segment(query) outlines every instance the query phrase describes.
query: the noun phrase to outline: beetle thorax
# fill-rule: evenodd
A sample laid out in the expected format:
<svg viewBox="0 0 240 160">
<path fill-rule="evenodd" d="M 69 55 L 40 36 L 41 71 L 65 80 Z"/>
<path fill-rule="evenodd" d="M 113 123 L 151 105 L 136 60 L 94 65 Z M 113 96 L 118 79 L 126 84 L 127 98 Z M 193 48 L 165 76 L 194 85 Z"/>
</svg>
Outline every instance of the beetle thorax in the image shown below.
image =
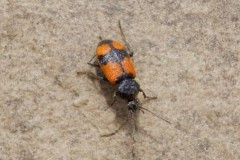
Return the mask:
<svg viewBox="0 0 240 160">
<path fill-rule="evenodd" d="M 134 100 L 138 94 L 140 89 L 140 87 L 138 83 L 133 79 L 124 79 L 126 80 L 121 81 L 118 85 L 117 95 L 124 99 L 128 100 L 129 101 Z"/>
</svg>

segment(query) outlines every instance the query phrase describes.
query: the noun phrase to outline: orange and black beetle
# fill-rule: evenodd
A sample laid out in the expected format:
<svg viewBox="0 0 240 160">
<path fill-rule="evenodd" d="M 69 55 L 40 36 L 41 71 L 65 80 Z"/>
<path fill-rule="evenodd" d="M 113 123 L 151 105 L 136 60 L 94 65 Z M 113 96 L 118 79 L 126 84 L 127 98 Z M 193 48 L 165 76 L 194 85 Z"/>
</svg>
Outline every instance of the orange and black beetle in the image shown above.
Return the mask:
<svg viewBox="0 0 240 160">
<path fill-rule="evenodd" d="M 146 95 L 140 87 L 140 86 L 134 79 L 136 76 L 136 74 L 133 62 L 132 62 L 131 58 L 134 54 L 130 50 L 129 44 L 126 42 L 125 37 L 121 28 L 120 22 L 119 21 L 119 26 L 125 42 L 127 45 L 127 49 L 119 42 L 111 40 L 101 40 L 98 45 L 96 50 L 96 54 L 88 63 L 90 65 L 96 67 L 100 67 L 103 72 L 105 77 L 98 77 L 99 79 L 108 81 L 109 82 L 114 85 L 117 85 L 117 90 L 114 95 L 114 100 L 112 104 L 115 102 L 117 96 L 118 96 L 128 101 L 128 109 L 130 112 L 134 112 L 138 109 L 140 109 L 138 100 L 136 98 L 139 92 L 142 92 L 145 98 L 147 97 Z M 91 61 L 95 56 L 97 56 L 97 63 L 90 63 Z M 127 53 L 127 50 L 129 50 L 130 54 Z"/>
<path fill-rule="evenodd" d="M 128 104 L 128 109 L 130 113 L 132 113 L 139 109 L 147 110 L 156 116 L 160 118 L 169 123 L 169 122 L 143 107 L 140 107 L 137 97 L 138 93 L 142 92 L 145 99 L 147 97 L 143 90 L 140 87 L 140 86 L 134 79 L 136 76 L 134 65 L 131 59 L 134 53 L 131 51 L 130 46 L 127 42 L 122 30 L 119 20 L 119 27 L 125 43 L 127 48 L 119 42 L 111 40 L 101 40 L 98 45 L 96 51 L 96 55 L 94 55 L 92 59 L 88 62 L 89 65 L 100 68 L 103 72 L 105 77 L 97 77 L 98 79 L 107 81 L 112 84 L 117 86 L 117 91 L 115 92 L 113 101 L 112 106 L 116 100 L 117 96 L 127 100 Z M 97 56 L 97 60 L 94 64 L 90 62 Z M 130 53 L 128 55 L 127 49 Z"/>
</svg>

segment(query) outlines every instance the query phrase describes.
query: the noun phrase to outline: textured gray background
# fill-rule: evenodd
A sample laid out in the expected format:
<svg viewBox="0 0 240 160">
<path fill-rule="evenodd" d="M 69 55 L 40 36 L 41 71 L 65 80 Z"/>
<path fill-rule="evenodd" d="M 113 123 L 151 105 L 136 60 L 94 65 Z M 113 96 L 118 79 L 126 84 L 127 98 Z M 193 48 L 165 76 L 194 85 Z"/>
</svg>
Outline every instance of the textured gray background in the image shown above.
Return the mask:
<svg viewBox="0 0 240 160">
<path fill-rule="evenodd" d="M 131 159 L 142 160 L 181 159 L 214 159 L 227 160 L 240 159 L 240 54 L 240 0 L 171 0 L 163 1 L 153 0 L 113 1 L 95 0 L 1 0 L 0 7 L 0 160 L 44 160 L 48 159 L 77 160 L 127 160 Z M 172 124 L 167 124 L 148 113 L 138 115 L 138 132 L 134 133 L 135 143 L 131 135 L 131 125 L 124 125 L 120 130 L 119 127 L 127 120 L 127 115 L 124 102 L 119 100 L 114 109 L 103 110 L 108 106 L 113 89 L 109 86 L 90 79 L 84 75 L 78 75 L 77 72 L 90 71 L 95 72 L 86 63 L 93 55 L 100 36 L 122 41 L 117 23 L 120 19 L 127 38 L 136 54 L 134 60 L 137 72 L 137 79 L 141 86 L 149 96 L 155 96 L 159 97 L 143 106 L 171 120 Z M 107 137 L 102 136 L 112 133 L 116 133 Z M 138 97 L 143 101 L 142 95 Z"/>
</svg>

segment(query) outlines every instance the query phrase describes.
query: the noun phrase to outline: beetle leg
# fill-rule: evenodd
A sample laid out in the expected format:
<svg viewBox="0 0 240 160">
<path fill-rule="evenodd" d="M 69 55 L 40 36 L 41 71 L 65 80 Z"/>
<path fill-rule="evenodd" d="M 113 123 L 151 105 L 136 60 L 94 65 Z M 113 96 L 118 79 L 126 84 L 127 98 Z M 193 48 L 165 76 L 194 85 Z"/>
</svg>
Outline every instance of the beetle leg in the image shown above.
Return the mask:
<svg viewBox="0 0 240 160">
<path fill-rule="evenodd" d="M 114 92 L 113 97 L 113 99 L 111 103 L 111 106 L 113 106 L 117 99 L 117 95 L 116 92 Z"/>
<path fill-rule="evenodd" d="M 104 81 L 108 81 L 106 78 L 106 77 L 99 76 L 94 74 L 91 72 L 89 72 L 88 75 L 89 76 L 95 79 Z"/>
<path fill-rule="evenodd" d="M 91 63 L 91 62 L 96 56 L 95 54 L 89 61 L 87 64 L 93 67 L 98 67 L 99 69 L 100 65 L 95 63 Z"/>
<path fill-rule="evenodd" d="M 100 68 L 100 65 L 98 64 L 88 62 L 87 64 L 93 67 L 95 67 Z"/>
<path fill-rule="evenodd" d="M 138 90 L 143 93 L 144 98 L 148 98 L 148 100 L 158 99 L 156 98 L 158 97 L 153 97 L 147 96 L 143 90 L 142 89 Z"/>
<path fill-rule="evenodd" d="M 111 106 L 113 106 L 116 101 L 117 97 L 116 92 L 114 92 L 112 99 L 112 101 L 110 105 Z M 108 106 L 104 108 L 104 112 L 105 111 L 111 107 Z"/>
<path fill-rule="evenodd" d="M 129 52 L 129 56 L 132 57 L 133 57 L 134 52 L 133 51 L 131 48 L 130 44 L 128 43 L 125 36 L 121 26 L 120 19 L 118 22 L 121 34 L 123 38 L 123 40 L 127 47 L 127 49 Z"/>
<path fill-rule="evenodd" d="M 111 106 L 113 106 L 116 101 L 117 97 L 116 92 L 114 92 L 112 101 L 110 105 Z M 104 108 L 104 112 L 105 111 L 111 107 L 108 106 Z"/>
<path fill-rule="evenodd" d="M 144 98 L 148 98 L 148 97 L 142 89 L 138 90 L 143 93 Z"/>
<path fill-rule="evenodd" d="M 98 37 L 101 42 L 102 40 L 104 39 L 100 36 Z"/>
<path fill-rule="evenodd" d="M 99 76 L 94 74 L 95 73 L 84 71 L 80 72 L 77 72 L 78 75 L 83 75 L 84 74 L 90 77 L 91 78 L 99 80 L 106 81 L 108 82 L 108 79 L 107 81 L 106 77 Z"/>
</svg>

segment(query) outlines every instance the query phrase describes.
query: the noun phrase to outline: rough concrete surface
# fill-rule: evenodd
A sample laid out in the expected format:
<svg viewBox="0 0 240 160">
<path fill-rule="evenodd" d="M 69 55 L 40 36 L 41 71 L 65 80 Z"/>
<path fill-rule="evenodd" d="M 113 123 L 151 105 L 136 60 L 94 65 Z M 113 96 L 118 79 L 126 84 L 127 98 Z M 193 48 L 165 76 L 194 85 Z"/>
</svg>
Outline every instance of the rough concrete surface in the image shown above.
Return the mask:
<svg viewBox="0 0 240 160">
<path fill-rule="evenodd" d="M 197 159 L 240 160 L 240 28 L 240 0 L 144 0 L 122 1 L 114 0 L 108 1 L 102 0 L 0 0 L 0 160 L 128 160 Z M 123 42 L 117 23 L 120 19 L 127 39 L 135 53 L 134 61 L 137 72 L 137 80 L 148 96 L 157 96 L 157 99 L 146 102 L 141 94 L 138 96 L 144 107 L 170 120 L 172 124 L 167 124 L 149 113 L 138 113 L 136 117 L 138 130 L 132 134 L 132 126 L 130 122 L 126 122 L 128 116 L 125 102 L 119 99 L 114 107 L 105 110 L 109 105 L 115 88 L 105 83 L 96 81 L 81 73 L 95 70 L 86 64 L 95 52 L 96 46 L 99 41 L 98 36 Z"/>
</svg>

